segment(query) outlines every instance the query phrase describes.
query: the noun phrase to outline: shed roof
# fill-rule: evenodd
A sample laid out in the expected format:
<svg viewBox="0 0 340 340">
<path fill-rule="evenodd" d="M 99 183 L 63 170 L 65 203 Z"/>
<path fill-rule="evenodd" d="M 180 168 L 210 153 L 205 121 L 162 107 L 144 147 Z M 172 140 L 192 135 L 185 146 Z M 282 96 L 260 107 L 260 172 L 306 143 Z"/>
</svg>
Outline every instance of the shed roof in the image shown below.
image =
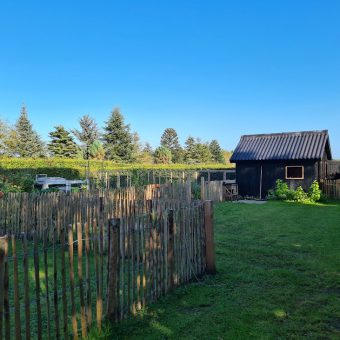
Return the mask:
<svg viewBox="0 0 340 340">
<path fill-rule="evenodd" d="M 231 158 L 230 162 L 258 160 L 295 160 L 322 159 L 325 151 L 328 155 L 328 159 L 332 159 L 329 139 L 328 130 L 321 131 L 309 131 L 285 133 L 246 135 L 242 136 Z"/>
</svg>

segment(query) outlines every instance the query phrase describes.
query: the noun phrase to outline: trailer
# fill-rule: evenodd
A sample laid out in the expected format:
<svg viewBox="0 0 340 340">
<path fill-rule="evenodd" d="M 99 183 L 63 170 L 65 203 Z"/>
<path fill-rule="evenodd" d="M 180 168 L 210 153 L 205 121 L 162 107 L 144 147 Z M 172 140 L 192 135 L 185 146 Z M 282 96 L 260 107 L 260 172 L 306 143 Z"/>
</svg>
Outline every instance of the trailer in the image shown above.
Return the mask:
<svg viewBox="0 0 340 340">
<path fill-rule="evenodd" d="M 83 189 L 85 186 L 88 190 L 89 186 L 88 180 L 68 180 L 64 178 L 60 177 L 49 177 L 45 174 L 38 174 L 37 176 L 36 174 L 35 184 L 35 188 L 39 189 L 40 190 L 57 189 L 64 192 L 71 192 L 73 188 Z"/>
</svg>

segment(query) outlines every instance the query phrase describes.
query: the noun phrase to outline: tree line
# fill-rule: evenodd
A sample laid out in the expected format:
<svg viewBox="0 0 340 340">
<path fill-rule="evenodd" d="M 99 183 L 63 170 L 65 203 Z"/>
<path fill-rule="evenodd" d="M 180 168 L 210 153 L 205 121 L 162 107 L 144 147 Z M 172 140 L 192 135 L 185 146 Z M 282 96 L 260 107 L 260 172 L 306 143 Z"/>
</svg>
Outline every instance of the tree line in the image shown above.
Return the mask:
<svg viewBox="0 0 340 340">
<path fill-rule="evenodd" d="M 11 126 L 0 120 L 0 154 L 9 157 L 48 157 L 111 160 L 118 163 L 131 163 L 135 162 L 148 164 L 155 163 L 161 164 L 180 163 L 194 164 L 199 163 L 226 163 L 231 153 L 223 150 L 216 139 L 209 142 L 203 142 L 198 138 L 188 137 L 184 146 L 180 146 L 178 134 L 174 128 L 166 128 L 160 138 L 160 144 L 154 151 L 149 143 L 141 144 L 138 132 L 132 132 L 129 124 L 125 123 L 124 117 L 118 107 L 112 110 L 102 130 L 100 130 L 94 118 L 88 115 L 82 116 L 79 120 L 79 128 L 68 130 L 62 125 L 55 126 L 53 131 L 49 132 L 49 141 L 45 144 L 34 128 L 29 119 L 26 107 L 23 106 L 15 125 Z"/>
</svg>

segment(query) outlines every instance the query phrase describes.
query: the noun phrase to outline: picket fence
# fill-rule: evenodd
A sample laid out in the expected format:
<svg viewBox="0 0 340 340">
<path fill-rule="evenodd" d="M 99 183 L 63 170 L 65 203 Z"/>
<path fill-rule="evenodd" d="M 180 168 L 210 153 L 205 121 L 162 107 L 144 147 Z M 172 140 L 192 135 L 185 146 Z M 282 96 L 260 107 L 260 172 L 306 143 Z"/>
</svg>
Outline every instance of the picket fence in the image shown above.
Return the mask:
<svg viewBox="0 0 340 340">
<path fill-rule="evenodd" d="M 328 179 L 321 181 L 320 184 L 321 189 L 325 196 L 330 197 L 328 198 L 340 199 L 340 180 L 326 180 Z"/>
<path fill-rule="evenodd" d="M 3 235 L 0 239 L 0 338 L 50 338 L 63 339 L 85 337 L 91 327 L 96 326 L 100 333 L 104 321 L 119 321 L 131 314 L 137 314 L 149 303 L 166 294 L 169 290 L 195 279 L 206 273 L 213 273 L 215 269 L 213 234 L 212 201 L 191 201 L 157 197 L 152 199 L 135 195 L 133 200 L 122 190 L 119 194 L 112 192 L 70 195 L 52 194 L 50 198 L 23 196 L 23 201 L 12 207 L 18 213 L 13 220 L 8 215 L 2 223 Z M 9 208 L 9 203 L 15 203 L 14 195 L 0 209 Z M 32 220 L 28 228 L 24 226 Z M 18 222 L 17 230 L 13 222 Z"/>
</svg>

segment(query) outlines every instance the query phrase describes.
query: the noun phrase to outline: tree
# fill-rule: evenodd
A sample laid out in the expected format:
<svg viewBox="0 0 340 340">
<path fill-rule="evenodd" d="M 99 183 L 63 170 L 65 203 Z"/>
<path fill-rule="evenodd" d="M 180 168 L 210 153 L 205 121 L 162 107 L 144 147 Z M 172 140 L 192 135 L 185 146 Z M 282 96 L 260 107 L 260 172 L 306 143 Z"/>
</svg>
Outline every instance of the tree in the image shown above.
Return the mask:
<svg viewBox="0 0 340 340">
<path fill-rule="evenodd" d="M 171 151 L 172 155 L 172 159 L 174 163 L 179 163 L 183 161 L 183 151 L 179 143 L 179 141 L 177 133 L 175 129 L 171 128 L 167 128 L 163 133 L 160 141 L 161 145 L 167 148 Z"/>
<path fill-rule="evenodd" d="M 220 146 L 217 140 L 212 140 L 209 145 L 209 149 L 211 153 L 212 157 L 212 161 L 218 163 L 225 163 L 224 154 L 223 156 L 223 151 Z"/>
<path fill-rule="evenodd" d="M 196 143 L 195 139 L 191 136 L 189 136 L 185 142 L 185 160 L 187 164 L 195 163 L 196 156 L 195 151 Z"/>
<path fill-rule="evenodd" d="M 25 106 L 22 106 L 21 112 L 17 121 L 15 125 L 16 137 L 16 141 L 15 152 L 18 156 L 23 157 L 41 157 L 45 155 L 45 149 L 44 145 L 39 136 L 33 129 L 32 125 L 29 120 Z"/>
<path fill-rule="evenodd" d="M 125 124 L 123 116 L 118 108 L 117 108 L 112 111 L 110 116 L 104 128 L 103 140 L 106 153 L 106 158 L 116 161 L 131 162 L 133 159 L 133 153 L 134 147 L 133 140 L 132 136 L 130 132 L 130 126 Z"/>
<path fill-rule="evenodd" d="M 1 120 L 0 121 L 0 155 L 13 156 L 17 155 L 16 154 L 17 140 L 17 135 L 15 129 L 7 124 L 7 123 Z"/>
<path fill-rule="evenodd" d="M 78 154 L 78 147 L 70 134 L 62 125 L 53 127 L 56 129 L 48 134 L 51 140 L 48 144 L 48 149 L 54 157 L 69 158 L 76 158 Z"/>
<path fill-rule="evenodd" d="M 90 158 L 98 160 L 103 160 L 105 157 L 105 151 L 102 143 L 98 140 L 95 140 L 91 145 L 89 149 L 89 152 Z"/>
<path fill-rule="evenodd" d="M 185 161 L 190 164 L 197 163 L 207 163 L 211 162 L 212 158 L 211 151 L 210 153 L 209 145 L 206 143 L 201 142 L 201 140 L 197 138 L 196 139 L 190 136 L 186 141 L 185 144 L 186 145 L 185 152 Z"/>
<path fill-rule="evenodd" d="M 79 123 L 80 126 L 80 130 L 76 129 L 72 130 L 72 132 L 75 136 L 82 144 L 83 151 L 84 155 L 84 158 L 88 160 L 90 156 L 89 150 L 91 145 L 99 138 L 99 131 L 96 123 L 95 120 L 88 115 L 84 115 L 84 116 L 80 118 Z"/>
<path fill-rule="evenodd" d="M 164 146 L 157 147 L 154 153 L 154 157 L 155 163 L 160 164 L 170 164 L 171 162 L 172 157 L 171 150 L 168 148 Z"/>
</svg>

